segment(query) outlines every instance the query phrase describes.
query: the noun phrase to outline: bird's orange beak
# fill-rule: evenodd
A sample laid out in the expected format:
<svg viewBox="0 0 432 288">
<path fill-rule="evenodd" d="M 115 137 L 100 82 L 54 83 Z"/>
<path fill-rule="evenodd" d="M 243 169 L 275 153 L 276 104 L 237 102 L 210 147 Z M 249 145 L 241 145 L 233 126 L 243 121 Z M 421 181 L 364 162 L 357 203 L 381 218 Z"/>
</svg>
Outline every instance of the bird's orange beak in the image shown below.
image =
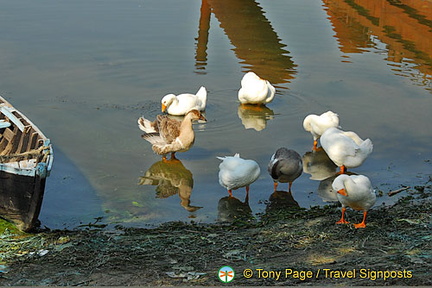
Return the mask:
<svg viewBox="0 0 432 288">
<path fill-rule="evenodd" d="M 162 105 L 161 111 L 164 112 L 165 112 L 165 111 L 167 108 L 167 106 L 163 104 Z"/>
<path fill-rule="evenodd" d="M 336 192 L 344 196 L 348 196 L 348 195 L 345 189 L 341 189 Z"/>
</svg>

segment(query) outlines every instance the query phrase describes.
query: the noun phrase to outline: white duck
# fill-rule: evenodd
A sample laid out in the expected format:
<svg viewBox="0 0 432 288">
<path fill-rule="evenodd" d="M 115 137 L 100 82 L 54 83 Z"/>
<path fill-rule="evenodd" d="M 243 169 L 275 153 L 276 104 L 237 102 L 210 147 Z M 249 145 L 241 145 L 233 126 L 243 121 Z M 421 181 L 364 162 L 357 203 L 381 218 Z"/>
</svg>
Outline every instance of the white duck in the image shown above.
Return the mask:
<svg viewBox="0 0 432 288">
<path fill-rule="evenodd" d="M 289 183 L 288 192 L 291 192 L 292 183 L 296 179 L 302 174 L 303 168 L 302 159 L 300 155 L 295 151 L 284 147 L 280 147 L 272 156 L 268 165 L 268 171 L 270 175 L 274 181 L 274 191 L 277 191 L 278 182 L 283 183 Z"/>
<path fill-rule="evenodd" d="M 376 200 L 376 196 L 370 181 L 368 177 L 361 175 L 348 175 L 342 174 L 335 178 L 332 185 L 333 189 L 338 192 L 337 197 L 339 201 L 342 205 L 342 215 L 340 220 L 335 223 L 338 224 L 345 224 L 349 223 L 344 217 L 347 206 L 355 210 L 359 210 L 363 211 L 363 221 L 360 223 L 354 225 L 355 228 L 366 228 L 366 219 L 368 210 L 375 204 Z"/>
<path fill-rule="evenodd" d="M 373 145 L 370 139 L 362 140 L 355 132 L 347 131 L 343 131 L 337 128 L 331 127 L 326 130 L 322 135 L 320 141 L 322 147 L 329 157 L 340 169 L 340 173 L 345 173 L 347 168 L 352 168 L 360 166 L 372 151 L 373 149 Z"/>
<path fill-rule="evenodd" d="M 247 72 L 243 77 L 241 81 L 241 87 L 238 92 L 238 97 L 239 101 L 243 104 L 258 104 L 258 105 L 270 103 L 273 99 L 275 95 L 275 88 L 266 80 L 262 79 L 253 72 Z"/>
<path fill-rule="evenodd" d="M 304 129 L 312 134 L 314 140 L 313 145 L 313 150 L 317 150 L 318 140 L 324 132 L 326 130 L 331 127 L 339 127 L 339 118 L 337 114 L 331 111 L 326 112 L 321 114 L 322 115 L 310 114 L 304 118 L 303 125 Z"/>
<path fill-rule="evenodd" d="M 195 139 L 195 135 L 193 130 L 192 123 L 195 120 L 201 120 L 206 121 L 205 117 L 197 110 L 191 110 L 186 115 L 182 121 L 179 121 L 171 118 L 167 115 L 158 115 L 155 121 L 151 122 L 143 117 L 138 118 L 138 124 L 140 129 L 146 133 L 142 135 L 143 138 L 152 144 L 152 148 L 155 153 L 163 156 L 163 159 L 166 160 L 166 154 L 171 153 L 171 159 L 175 159 L 175 152 L 184 152 L 190 149 L 193 144 Z"/>
<path fill-rule="evenodd" d="M 191 110 L 195 109 L 199 111 L 204 111 L 206 106 L 207 96 L 207 92 L 206 88 L 202 86 L 196 94 L 185 93 L 177 96 L 173 94 L 169 94 L 163 97 L 161 101 L 162 108 L 162 112 L 167 112 L 168 114 L 180 116 L 185 115 Z"/>
<path fill-rule="evenodd" d="M 234 156 L 216 157 L 222 161 L 219 166 L 219 181 L 220 185 L 227 189 L 230 196 L 233 197 L 232 190 L 234 190 L 242 187 L 246 187 L 246 191 L 248 195 L 249 189 L 249 185 L 258 179 L 260 173 L 260 169 L 258 164 L 253 160 L 246 159 L 242 159 L 237 152 Z"/>
</svg>

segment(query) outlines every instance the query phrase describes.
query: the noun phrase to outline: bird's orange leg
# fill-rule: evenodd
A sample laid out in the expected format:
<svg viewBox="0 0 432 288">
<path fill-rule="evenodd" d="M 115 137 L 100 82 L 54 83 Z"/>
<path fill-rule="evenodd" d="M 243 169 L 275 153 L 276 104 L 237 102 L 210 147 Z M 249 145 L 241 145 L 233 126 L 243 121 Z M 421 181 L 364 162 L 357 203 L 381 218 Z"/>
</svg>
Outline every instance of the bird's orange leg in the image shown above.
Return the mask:
<svg viewBox="0 0 432 288">
<path fill-rule="evenodd" d="M 318 150 L 317 145 L 318 145 L 318 141 L 316 140 L 313 141 L 313 145 L 312 149 L 313 151 L 317 151 Z"/>
<path fill-rule="evenodd" d="M 289 182 L 288 192 L 291 192 L 292 183 L 294 182 Z"/>
<path fill-rule="evenodd" d="M 279 182 L 274 182 L 274 192 L 277 191 L 278 183 Z"/>
<path fill-rule="evenodd" d="M 346 174 L 347 170 L 346 166 L 342 165 L 341 167 L 340 165 L 340 172 L 337 174 Z"/>
<path fill-rule="evenodd" d="M 354 225 L 355 228 L 364 228 L 366 227 L 366 223 L 367 211 L 364 211 L 363 214 L 363 221 L 361 223 L 355 224 Z"/>
<path fill-rule="evenodd" d="M 230 189 L 229 188 L 228 192 L 231 198 L 232 196 L 233 198 L 232 190 Z"/>
<path fill-rule="evenodd" d="M 344 207 L 342 207 L 342 215 L 340 220 L 335 223 L 338 224 L 348 224 L 349 222 L 345 220 L 345 214 L 346 208 Z"/>
</svg>

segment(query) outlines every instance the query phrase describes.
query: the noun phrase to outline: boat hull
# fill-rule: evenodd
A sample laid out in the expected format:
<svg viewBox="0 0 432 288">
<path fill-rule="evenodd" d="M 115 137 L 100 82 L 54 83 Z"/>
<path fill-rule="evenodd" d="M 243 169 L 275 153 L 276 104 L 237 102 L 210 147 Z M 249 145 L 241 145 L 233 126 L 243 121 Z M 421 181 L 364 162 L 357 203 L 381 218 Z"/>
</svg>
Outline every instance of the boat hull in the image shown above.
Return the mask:
<svg viewBox="0 0 432 288">
<path fill-rule="evenodd" d="M 44 194 L 46 179 L 36 175 L 35 177 L 29 176 L 19 175 L 3 171 L 0 171 L 0 217 L 12 222 L 22 231 L 29 231 L 40 225 L 38 218 L 40 212 Z"/>
</svg>

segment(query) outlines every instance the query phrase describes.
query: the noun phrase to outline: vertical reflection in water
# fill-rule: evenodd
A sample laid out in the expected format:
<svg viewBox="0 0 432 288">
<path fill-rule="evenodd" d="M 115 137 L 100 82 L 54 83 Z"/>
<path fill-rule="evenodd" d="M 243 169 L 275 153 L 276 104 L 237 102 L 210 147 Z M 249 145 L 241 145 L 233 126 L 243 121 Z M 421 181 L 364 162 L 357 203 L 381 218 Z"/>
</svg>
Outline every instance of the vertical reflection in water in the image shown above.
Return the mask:
<svg viewBox="0 0 432 288">
<path fill-rule="evenodd" d="M 289 55 L 289 51 L 285 49 L 286 45 L 282 44 L 280 39 L 273 29 L 270 23 L 266 18 L 262 9 L 254 0 L 202 0 L 201 15 L 197 45 L 196 60 L 197 74 L 203 71 L 207 58 L 206 50 L 207 46 L 210 11 L 213 12 L 231 43 L 235 48 L 233 49 L 245 72 L 253 71 L 261 77 L 269 81 L 273 84 L 281 84 L 289 82 L 294 76 L 296 66 Z"/>
<path fill-rule="evenodd" d="M 210 21 L 211 11 L 207 1 L 203 0 L 200 11 L 200 17 L 198 34 L 198 38 L 196 38 L 197 43 L 196 46 L 195 65 L 196 69 L 196 73 L 201 74 L 205 74 L 205 68 L 207 64 L 207 48 L 209 33 L 210 25 Z"/>
<path fill-rule="evenodd" d="M 386 44 L 387 61 L 392 62 L 392 69 L 396 75 L 407 77 L 416 84 L 422 86 L 431 91 L 432 73 L 432 3 L 419 0 L 403 0 L 399 1 L 387 0 L 365 0 L 361 1 L 355 0 L 334 1 L 330 0 L 322 0 L 340 45 L 341 53 L 363 53 L 372 47 L 376 48 L 379 41 Z"/>
</svg>

